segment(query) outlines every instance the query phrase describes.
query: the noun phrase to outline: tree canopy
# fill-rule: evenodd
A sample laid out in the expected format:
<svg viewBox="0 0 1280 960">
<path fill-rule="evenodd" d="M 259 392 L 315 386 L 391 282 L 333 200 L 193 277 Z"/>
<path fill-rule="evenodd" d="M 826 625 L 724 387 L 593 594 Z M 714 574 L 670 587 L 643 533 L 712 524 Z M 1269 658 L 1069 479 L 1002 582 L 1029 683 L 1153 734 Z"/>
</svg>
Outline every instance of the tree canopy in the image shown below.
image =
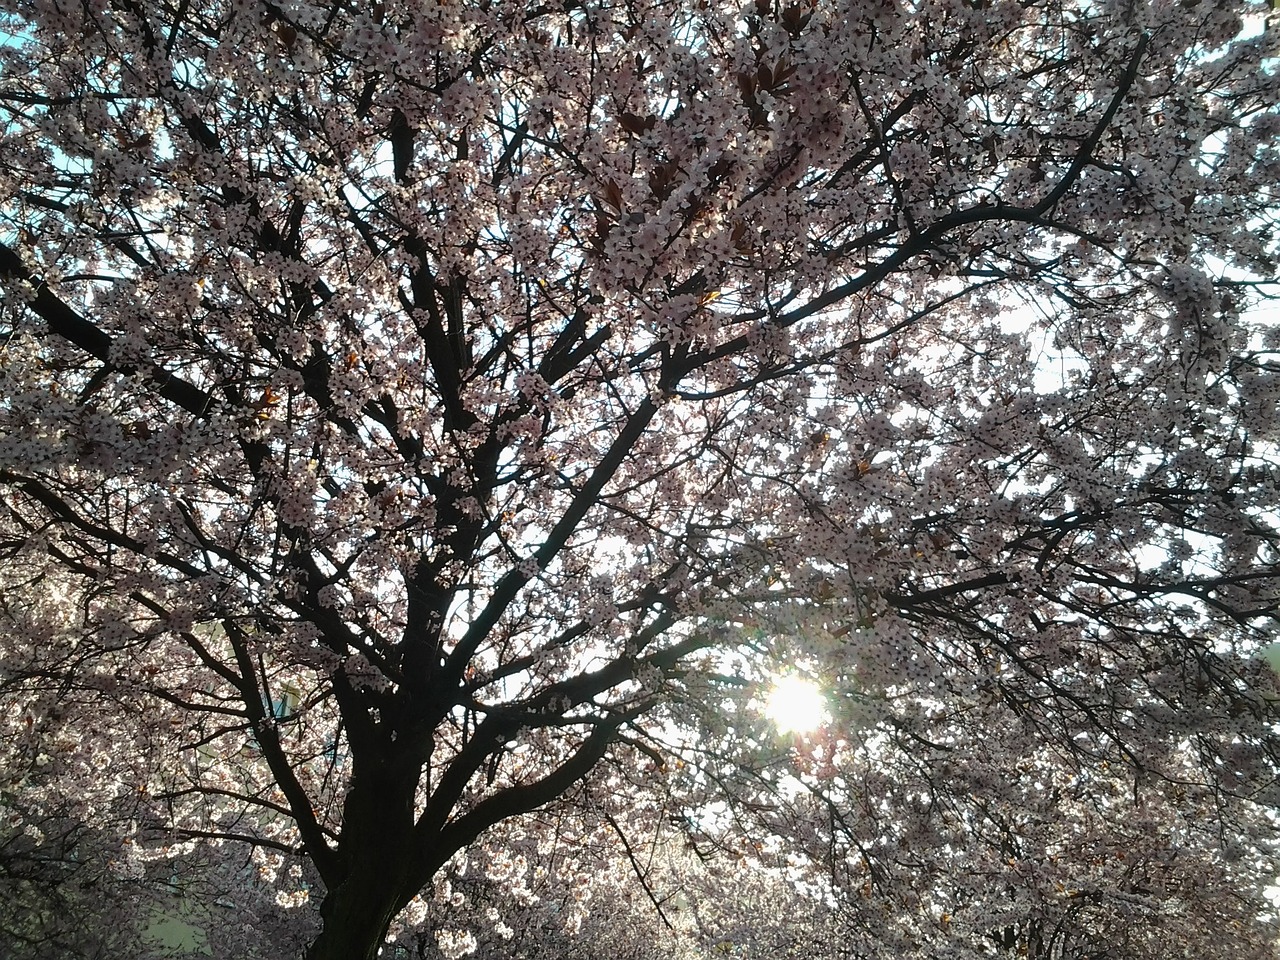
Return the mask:
<svg viewBox="0 0 1280 960">
<path fill-rule="evenodd" d="M 1268 865 L 1275 839 L 1277 678 L 1258 653 L 1274 640 L 1280 596 L 1280 329 L 1253 313 L 1275 280 L 1280 84 L 1267 3 L 1034 0 L 424 2 L 5 0 L 0 31 L 0 312 L 1 802 L 17 834 L 46 818 L 113 831 L 130 858 L 251 846 L 259 864 L 285 857 L 313 882 L 320 919 L 308 960 L 367 958 L 466 851 L 495 850 L 535 811 L 586 797 L 622 837 L 676 822 L 695 851 L 774 861 L 789 880 L 769 895 L 827 909 L 852 954 L 1068 957 L 1269 956 Z M 822 730 L 782 740 L 761 713 L 768 683 L 790 669 L 815 679 L 829 701 Z M 735 944 L 730 916 L 702 923 Z"/>
</svg>

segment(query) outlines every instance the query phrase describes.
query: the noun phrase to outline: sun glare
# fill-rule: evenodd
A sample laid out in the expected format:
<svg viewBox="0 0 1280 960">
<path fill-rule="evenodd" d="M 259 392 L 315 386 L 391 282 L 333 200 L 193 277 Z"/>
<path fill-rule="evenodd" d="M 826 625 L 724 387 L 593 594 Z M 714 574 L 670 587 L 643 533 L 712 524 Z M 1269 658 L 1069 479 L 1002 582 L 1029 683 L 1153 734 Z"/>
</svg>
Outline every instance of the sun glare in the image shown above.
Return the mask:
<svg viewBox="0 0 1280 960">
<path fill-rule="evenodd" d="M 811 731 L 822 725 L 827 719 L 825 699 L 819 687 L 811 681 L 797 675 L 787 675 L 775 679 L 765 703 L 765 714 L 781 732 L 802 733 Z"/>
</svg>

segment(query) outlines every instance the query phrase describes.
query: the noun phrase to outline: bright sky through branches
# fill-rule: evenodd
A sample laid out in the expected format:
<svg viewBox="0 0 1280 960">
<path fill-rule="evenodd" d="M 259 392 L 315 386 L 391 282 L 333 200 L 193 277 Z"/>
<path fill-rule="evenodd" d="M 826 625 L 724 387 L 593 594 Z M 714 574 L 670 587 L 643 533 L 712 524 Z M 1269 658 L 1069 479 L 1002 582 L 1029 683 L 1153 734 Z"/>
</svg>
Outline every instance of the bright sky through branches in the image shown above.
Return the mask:
<svg viewBox="0 0 1280 960">
<path fill-rule="evenodd" d="M 824 696 L 817 684 L 801 676 L 789 674 L 777 678 L 773 683 L 767 698 L 765 708 L 766 715 L 783 733 L 805 733 L 815 730 L 828 720 L 828 715 Z"/>
</svg>

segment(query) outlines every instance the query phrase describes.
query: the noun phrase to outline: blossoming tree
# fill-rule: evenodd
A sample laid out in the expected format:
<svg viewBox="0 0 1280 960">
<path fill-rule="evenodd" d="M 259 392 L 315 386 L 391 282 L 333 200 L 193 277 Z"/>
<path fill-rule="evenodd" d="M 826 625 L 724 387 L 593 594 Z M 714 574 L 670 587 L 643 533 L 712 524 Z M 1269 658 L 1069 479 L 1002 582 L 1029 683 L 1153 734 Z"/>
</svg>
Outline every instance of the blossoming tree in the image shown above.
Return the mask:
<svg viewBox="0 0 1280 960">
<path fill-rule="evenodd" d="M 173 844 L 248 842 L 268 856 L 304 854 L 318 878 L 322 924 L 310 960 L 373 958 L 393 920 L 452 858 L 498 824 L 545 806 L 589 775 L 672 780 L 694 796 L 754 803 L 761 753 L 746 749 L 753 686 L 787 663 L 822 677 L 841 703 L 824 813 L 832 868 L 864 861 L 883 916 L 909 909 L 893 872 L 829 825 L 862 806 L 877 837 L 1016 835 L 1068 870 L 1090 857 L 1087 785 L 1104 763 L 1139 783 L 1185 784 L 1191 817 L 1219 817 L 1221 843 L 1260 849 L 1268 830 L 1248 805 L 1274 800 L 1273 677 L 1253 656 L 1276 626 L 1276 446 L 1280 390 L 1276 331 L 1246 317 L 1273 274 L 1278 84 L 1265 3 L 1037 0 L 494 2 L 8 0 L 0 58 L 0 333 L 0 464 L 5 724 L 25 737 L 42 773 L 14 784 L 83 796 L 90 818 L 127 801 Z M 1080 811 L 1081 835 L 1050 840 L 995 788 L 1013 762 L 1046 818 Z M 903 785 L 913 755 L 955 800 L 948 808 Z M 976 776 L 938 757 L 979 740 L 989 751 Z M 845 773 L 873 765 L 892 742 L 903 748 L 857 791 Z M 681 735 L 702 723 L 707 747 L 677 766 Z M 999 882 L 1018 892 L 1055 882 L 1007 867 Z M 962 848 L 939 840 L 918 848 L 936 866 Z M 1115 819 L 1125 795 L 1113 791 L 1092 818 Z M 1232 871 L 1196 877 L 1227 898 Z M 988 910 L 973 930 L 1017 926 Z M 1052 766 L 1087 786 L 1054 789 Z"/>
</svg>

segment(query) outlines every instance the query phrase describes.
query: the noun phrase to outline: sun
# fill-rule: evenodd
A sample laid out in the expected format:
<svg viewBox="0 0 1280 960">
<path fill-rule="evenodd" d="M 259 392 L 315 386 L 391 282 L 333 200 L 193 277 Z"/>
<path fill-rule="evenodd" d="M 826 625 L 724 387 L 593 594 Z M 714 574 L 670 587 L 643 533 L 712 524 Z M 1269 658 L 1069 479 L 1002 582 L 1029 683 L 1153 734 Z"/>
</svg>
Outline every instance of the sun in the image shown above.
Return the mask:
<svg viewBox="0 0 1280 960">
<path fill-rule="evenodd" d="M 800 676 L 790 674 L 775 678 L 765 702 L 765 714 L 782 733 L 805 733 L 815 730 L 828 720 L 825 697 L 817 684 Z"/>
</svg>

